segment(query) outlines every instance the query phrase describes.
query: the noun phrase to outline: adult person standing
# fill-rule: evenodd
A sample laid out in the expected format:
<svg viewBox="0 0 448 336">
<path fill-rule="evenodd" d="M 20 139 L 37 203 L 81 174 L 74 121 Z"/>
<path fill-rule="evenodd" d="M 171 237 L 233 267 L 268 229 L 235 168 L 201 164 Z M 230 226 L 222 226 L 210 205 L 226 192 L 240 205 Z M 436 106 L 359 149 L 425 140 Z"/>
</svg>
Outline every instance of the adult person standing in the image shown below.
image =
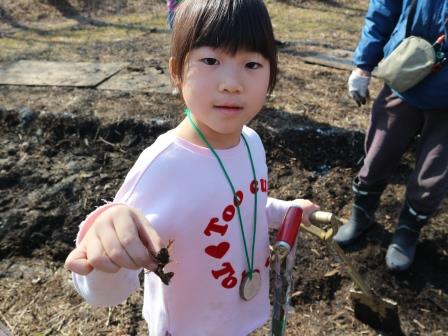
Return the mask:
<svg viewBox="0 0 448 336">
<path fill-rule="evenodd" d="M 365 156 L 362 167 L 353 182 L 354 200 L 351 217 L 348 223 L 342 226 L 333 239 L 341 245 L 347 245 L 353 242 L 374 223 L 374 214 L 378 207 L 381 195 L 402 156 L 416 136 L 420 135 L 419 146 L 416 156 L 415 166 L 407 181 L 406 188 L 405 202 L 398 219 L 393 237 L 386 254 L 386 263 L 391 270 L 400 271 L 407 269 L 413 262 L 420 231 L 439 207 L 448 190 L 448 65 L 445 57 L 445 62 L 438 71 L 430 74 L 415 86 L 401 93 L 395 91 L 385 85 L 374 102 L 371 111 L 371 117 L 365 140 Z M 348 81 L 349 92 L 359 105 L 365 104 L 372 71 L 382 58 L 388 56 L 406 36 L 420 36 L 433 44 L 443 33 L 447 37 L 448 0 L 371 0 L 366 16 L 359 43 L 354 54 L 355 69 L 351 74 Z M 448 56 L 448 44 L 445 39 L 439 50 Z"/>
<path fill-rule="evenodd" d="M 176 8 L 181 1 L 182 0 L 167 0 L 167 24 L 169 29 L 172 30 L 174 18 L 174 16 Z"/>
</svg>

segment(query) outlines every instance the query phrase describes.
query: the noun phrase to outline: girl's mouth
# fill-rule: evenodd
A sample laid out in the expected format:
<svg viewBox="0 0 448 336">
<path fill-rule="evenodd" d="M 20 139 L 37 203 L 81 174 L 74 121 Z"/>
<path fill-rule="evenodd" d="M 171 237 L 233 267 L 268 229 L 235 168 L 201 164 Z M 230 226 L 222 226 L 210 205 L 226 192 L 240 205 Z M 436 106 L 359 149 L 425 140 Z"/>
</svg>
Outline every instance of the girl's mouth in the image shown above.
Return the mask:
<svg viewBox="0 0 448 336">
<path fill-rule="evenodd" d="M 232 115 L 239 114 L 243 109 L 243 107 L 235 105 L 214 105 L 214 108 L 218 111 L 226 115 Z"/>
</svg>

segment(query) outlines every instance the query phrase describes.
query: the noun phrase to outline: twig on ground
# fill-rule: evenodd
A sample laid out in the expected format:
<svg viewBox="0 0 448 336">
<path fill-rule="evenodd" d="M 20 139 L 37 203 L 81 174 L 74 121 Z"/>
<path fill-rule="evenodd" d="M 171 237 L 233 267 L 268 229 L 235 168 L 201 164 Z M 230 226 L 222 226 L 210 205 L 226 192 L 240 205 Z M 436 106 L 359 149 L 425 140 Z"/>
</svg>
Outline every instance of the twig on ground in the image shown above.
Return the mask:
<svg viewBox="0 0 448 336">
<path fill-rule="evenodd" d="M 413 322 L 419 327 L 424 330 L 425 329 L 427 328 L 420 322 L 416 319 L 413 319 Z"/>
<path fill-rule="evenodd" d="M 124 149 L 123 150 L 119 144 L 115 144 L 110 142 L 106 140 L 100 136 L 97 138 L 104 143 L 118 149 L 120 152 L 125 153 L 127 152 Z"/>
</svg>

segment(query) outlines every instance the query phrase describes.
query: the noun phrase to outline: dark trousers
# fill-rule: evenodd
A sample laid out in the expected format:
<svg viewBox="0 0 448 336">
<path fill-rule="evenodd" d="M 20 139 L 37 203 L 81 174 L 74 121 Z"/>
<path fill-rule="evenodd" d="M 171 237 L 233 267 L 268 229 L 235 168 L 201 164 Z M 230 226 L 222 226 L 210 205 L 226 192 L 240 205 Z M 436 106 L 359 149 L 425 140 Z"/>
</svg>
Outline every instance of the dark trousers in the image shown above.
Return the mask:
<svg viewBox="0 0 448 336">
<path fill-rule="evenodd" d="M 365 144 L 366 155 L 363 166 L 358 174 L 359 181 L 367 186 L 385 185 L 398 166 L 401 158 L 417 134 L 421 134 L 420 143 L 417 153 L 415 168 L 409 177 L 406 188 L 406 199 L 414 210 L 421 213 L 431 214 L 437 209 L 448 191 L 448 108 L 441 110 L 422 110 L 409 105 L 394 94 L 386 85 L 373 104 L 370 123 L 366 137 Z"/>
</svg>

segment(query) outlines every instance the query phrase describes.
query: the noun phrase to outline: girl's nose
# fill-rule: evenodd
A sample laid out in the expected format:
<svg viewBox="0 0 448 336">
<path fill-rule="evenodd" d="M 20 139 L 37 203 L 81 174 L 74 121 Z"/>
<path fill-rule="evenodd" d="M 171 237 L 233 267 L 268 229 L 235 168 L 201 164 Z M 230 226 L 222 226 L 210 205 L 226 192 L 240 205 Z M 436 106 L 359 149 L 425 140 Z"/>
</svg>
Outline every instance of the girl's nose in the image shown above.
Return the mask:
<svg viewBox="0 0 448 336">
<path fill-rule="evenodd" d="M 243 91 L 243 86 L 242 82 L 241 77 L 237 70 L 229 70 L 225 72 L 221 78 L 219 85 L 219 92 L 235 93 L 239 93 Z"/>
</svg>

